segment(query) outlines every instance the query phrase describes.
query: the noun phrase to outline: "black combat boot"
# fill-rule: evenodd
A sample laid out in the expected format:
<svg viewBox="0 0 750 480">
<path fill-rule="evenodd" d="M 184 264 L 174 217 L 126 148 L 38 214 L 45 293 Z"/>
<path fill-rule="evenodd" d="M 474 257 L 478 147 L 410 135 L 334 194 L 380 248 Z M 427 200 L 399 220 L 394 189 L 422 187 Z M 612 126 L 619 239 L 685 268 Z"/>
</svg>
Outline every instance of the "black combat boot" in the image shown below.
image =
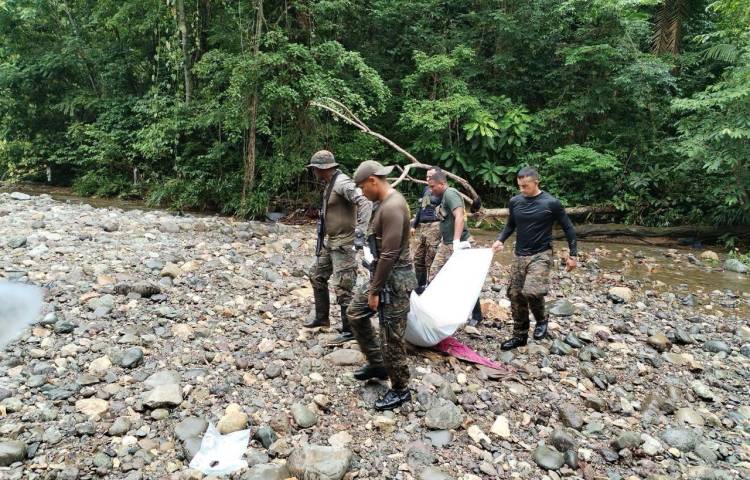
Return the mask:
<svg viewBox="0 0 750 480">
<path fill-rule="evenodd" d="M 341 345 L 347 342 L 354 340 L 354 336 L 351 330 L 348 319 L 347 312 L 347 306 L 341 305 L 341 315 L 342 325 L 341 334 L 337 337 L 330 341 L 327 345 L 330 346 L 334 346 Z"/>
<path fill-rule="evenodd" d="M 477 300 L 470 317 L 468 324 L 470 326 L 477 326 L 482 322 L 483 318 L 481 309 L 481 305 L 479 300 Z"/>
<path fill-rule="evenodd" d="M 533 338 L 536 340 L 541 340 L 546 337 L 547 333 L 548 325 L 548 317 L 544 317 L 543 319 L 536 322 L 535 328 L 533 332 Z"/>
<path fill-rule="evenodd" d="M 383 397 L 374 403 L 374 408 L 379 411 L 392 410 L 411 400 L 410 391 L 407 389 L 399 390 L 389 389 Z"/>
<path fill-rule="evenodd" d="M 388 371 L 384 366 L 380 365 L 372 365 L 368 364 L 363 367 L 359 369 L 354 372 L 354 377 L 355 379 L 363 381 L 376 378 L 383 380 L 388 379 Z"/>
<path fill-rule="evenodd" d="M 527 336 L 515 336 L 504 342 L 501 346 L 501 350 L 505 351 L 514 349 L 523 346 L 527 344 Z"/>
<path fill-rule="evenodd" d="M 330 320 L 329 315 L 330 303 L 329 294 L 327 289 L 317 289 L 313 289 L 314 294 L 315 308 L 315 317 L 309 322 L 304 324 L 303 327 L 307 328 L 324 327 L 330 326 Z"/>
</svg>

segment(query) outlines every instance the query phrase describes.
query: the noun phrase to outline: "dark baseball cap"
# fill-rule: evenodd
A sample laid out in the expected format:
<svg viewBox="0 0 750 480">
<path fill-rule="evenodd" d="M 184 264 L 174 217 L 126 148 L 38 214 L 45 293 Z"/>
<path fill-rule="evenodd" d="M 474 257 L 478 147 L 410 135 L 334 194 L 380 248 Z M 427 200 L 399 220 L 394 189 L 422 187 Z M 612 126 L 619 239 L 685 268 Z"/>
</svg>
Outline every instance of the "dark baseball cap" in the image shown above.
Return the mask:
<svg viewBox="0 0 750 480">
<path fill-rule="evenodd" d="M 373 160 L 368 160 L 361 163 L 356 170 L 353 177 L 354 182 L 358 185 L 371 176 L 386 176 L 391 173 L 394 167 L 392 166 L 385 166 Z"/>
<path fill-rule="evenodd" d="M 310 168 L 327 169 L 333 168 L 338 166 L 338 163 L 336 163 L 334 156 L 330 151 L 326 150 L 320 150 L 312 155 L 310 162 L 310 164 L 306 167 Z"/>
</svg>

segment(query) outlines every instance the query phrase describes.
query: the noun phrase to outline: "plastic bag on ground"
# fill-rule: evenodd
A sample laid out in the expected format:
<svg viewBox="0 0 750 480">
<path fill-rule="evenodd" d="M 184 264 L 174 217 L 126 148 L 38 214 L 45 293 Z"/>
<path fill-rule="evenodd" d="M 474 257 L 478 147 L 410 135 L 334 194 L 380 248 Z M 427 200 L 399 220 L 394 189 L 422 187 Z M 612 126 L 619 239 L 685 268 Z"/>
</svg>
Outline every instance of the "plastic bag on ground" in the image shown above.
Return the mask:
<svg viewBox="0 0 750 480">
<path fill-rule="evenodd" d="M 463 249 L 455 251 L 433 280 L 421 295 L 412 292 L 410 299 L 410 307 L 405 335 L 405 339 L 411 344 L 423 347 L 431 347 L 453 334 L 462 325 L 466 322 L 479 296 L 492 260 L 493 254 L 492 249 Z"/>
<path fill-rule="evenodd" d="M 240 469 L 248 467 L 247 461 L 242 459 L 250 439 L 250 429 L 230 433 L 222 436 L 215 428 L 213 424 L 209 425 L 202 439 L 200 448 L 189 464 L 190 468 L 200 471 L 207 475 L 226 475 Z"/>
<path fill-rule="evenodd" d="M 18 283 L 0 282 L 0 350 L 2 350 L 28 326 L 38 320 L 42 307 L 42 297 L 41 290 L 37 287 Z"/>
</svg>

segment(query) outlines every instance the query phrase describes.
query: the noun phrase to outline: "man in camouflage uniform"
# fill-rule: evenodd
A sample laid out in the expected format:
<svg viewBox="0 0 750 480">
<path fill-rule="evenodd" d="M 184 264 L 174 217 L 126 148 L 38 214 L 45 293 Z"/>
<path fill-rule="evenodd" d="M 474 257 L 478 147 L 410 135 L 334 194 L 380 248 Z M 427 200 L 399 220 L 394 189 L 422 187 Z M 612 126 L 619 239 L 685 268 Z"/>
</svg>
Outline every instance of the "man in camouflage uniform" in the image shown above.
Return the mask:
<svg viewBox="0 0 750 480">
<path fill-rule="evenodd" d="M 427 284 L 429 271 L 441 241 L 440 224 L 440 219 L 438 215 L 438 209 L 441 202 L 441 197 L 432 194 L 430 190 L 426 185 L 415 215 L 412 221 L 412 235 L 416 235 L 417 243 L 413 258 L 418 287 L 417 291 L 421 292 Z M 426 179 L 428 182 L 436 169 L 432 168 L 426 171 Z"/>
<path fill-rule="evenodd" d="M 438 211 L 440 221 L 439 225 L 441 238 L 436 254 L 429 271 L 429 280 L 432 281 L 440 270 L 447 262 L 454 251 L 464 248 L 470 248 L 473 243 L 473 239 L 470 235 L 465 223 L 465 212 L 463 199 L 457 189 L 448 186 L 446 173 L 436 168 L 434 173 L 428 180 L 428 185 L 433 195 L 439 196 L 441 200 Z M 477 326 L 482 320 L 481 304 L 478 298 L 467 324 Z"/>
<path fill-rule="evenodd" d="M 371 216 L 372 205 L 361 193 L 350 178 L 339 170 L 333 154 L 325 149 L 313 154 L 309 166 L 317 178 L 326 184 L 320 208 L 321 247 L 308 274 L 312 285 L 315 302 L 315 317 L 304 326 L 308 328 L 330 325 L 329 313 L 330 305 L 328 281 L 332 279 L 336 300 L 340 307 L 342 323 L 341 335 L 329 344 L 334 345 L 341 344 L 354 339 L 346 312 L 352 298 L 352 292 L 356 282 L 357 268 L 355 246 L 360 247 L 364 246 L 364 235 Z"/>
<path fill-rule="evenodd" d="M 548 193 L 539 189 L 539 174 L 534 168 L 524 167 L 517 173 L 517 182 L 521 193 L 510 199 L 508 220 L 505 227 L 492 247 L 495 252 L 502 250 L 507 239 L 513 232 L 517 231 L 514 260 L 507 292 L 511 302 L 511 311 L 514 323 L 513 337 L 501 344 L 501 350 L 510 350 L 527 344 L 529 324 L 529 309 L 537 322 L 532 336 L 537 340 L 543 339 L 547 333 L 548 317 L 545 311 L 545 302 L 544 297 L 548 291 L 549 276 L 552 263 L 552 227 L 555 222 L 560 223 L 567 238 L 570 254 L 566 261 L 566 269 L 570 271 L 577 267 L 577 247 L 575 230 L 559 200 Z"/>
<path fill-rule="evenodd" d="M 409 208 L 403 196 L 389 185 L 386 177 L 394 167 L 384 167 L 376 161 L 365 161 L 355 171 L 354 180 L 369 200 L 380 203 L 372 216 L 367 243 L 375 258 L 371 267 L 370 282 L 357 291 L 349 307 L 348 312 L 353 331 L 361 350 L 366 356 L 368 364 L 354 373 L 354 377 L 360 381 L 375 378 L 390 379 L 391 389 L 373 405 L 378 410 L 391 410 L 410 400 L 411 396 L 408 387 L 409 377 L 404 340 L 411 293 L 417 286 L 409 250 L 410 220 Z M 379 314 L 380 332 L 380 342 L 376 339 L 370 319 L 375 312 Z"/>
</svg>

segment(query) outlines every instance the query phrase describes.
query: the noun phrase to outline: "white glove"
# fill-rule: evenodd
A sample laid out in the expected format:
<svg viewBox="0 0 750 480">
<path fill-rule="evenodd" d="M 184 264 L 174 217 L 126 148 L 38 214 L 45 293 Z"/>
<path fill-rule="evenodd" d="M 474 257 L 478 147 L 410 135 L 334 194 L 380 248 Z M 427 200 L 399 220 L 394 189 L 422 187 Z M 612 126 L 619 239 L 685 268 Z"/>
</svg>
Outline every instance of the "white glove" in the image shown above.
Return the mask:
<svg viewBox="0 0 750 480">
<path fill-rule="evenodd" d="M 363 257 L 365 261 L 369 264 L 373 263 L 374 258 L 369 247 L 364 245 L 363 250 Z"/>
<path fill-rule="evenodd" d="M 467 241 L 454 240 L 452 246 L 454 252 L 458 250 L 470 248 L 471 244 Z"/>
</svg>

